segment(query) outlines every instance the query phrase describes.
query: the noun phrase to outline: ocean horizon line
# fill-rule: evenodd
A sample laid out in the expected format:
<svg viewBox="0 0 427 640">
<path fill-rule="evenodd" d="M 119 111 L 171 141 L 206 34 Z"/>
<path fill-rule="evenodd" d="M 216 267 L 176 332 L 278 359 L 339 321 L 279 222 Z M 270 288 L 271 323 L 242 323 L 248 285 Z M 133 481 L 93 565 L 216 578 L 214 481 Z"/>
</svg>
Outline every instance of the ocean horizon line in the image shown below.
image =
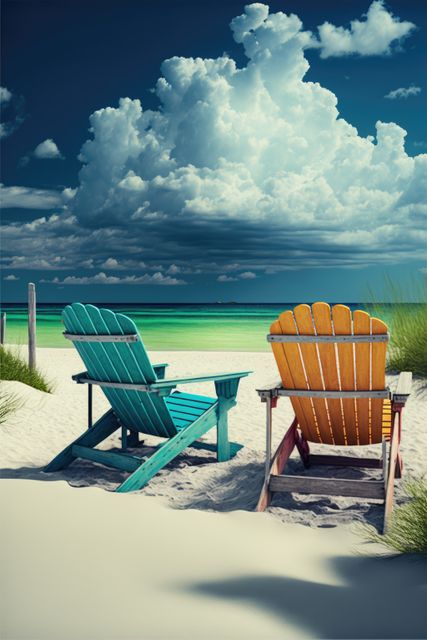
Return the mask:
<svg viewBox="0 0 427 640">
<path fill-rule="evenodd" d="M 307 304 L 311 305 L 321 300 L 312 300 L 308 301 L 253 302 L 245 301 L 228 301 L 224 302 L 220 301 L 210 302 L 136 302 L 126 301 L 122 302 L 100 301 L 85 301 L 81 304 L 120 306 L 187 306 L 204 305 L 215 306 L 213 305 L 223 306 L 250 305 L 248 306 L 265 305 L 273 306 Z M 389 301 L 342 301 L 338 302 L 326 300 L 320 302 L 325 302 L 331 305 L 339 304 L 350 305 L 393 305 L 397 302 Z M 74 300 L 70 301 L 46 302 L 38 300 L 36 304 L 47 306 L 64 306 L 79 302 Z M 29 303 L 26 301 L 18 302 L 10 301 L 0 302 L 0 306 L 12 306 L 16 305 L 25 306 Z M 408 301 L 397 304 L 423 304 L 423 301 Z"/>
</svg>

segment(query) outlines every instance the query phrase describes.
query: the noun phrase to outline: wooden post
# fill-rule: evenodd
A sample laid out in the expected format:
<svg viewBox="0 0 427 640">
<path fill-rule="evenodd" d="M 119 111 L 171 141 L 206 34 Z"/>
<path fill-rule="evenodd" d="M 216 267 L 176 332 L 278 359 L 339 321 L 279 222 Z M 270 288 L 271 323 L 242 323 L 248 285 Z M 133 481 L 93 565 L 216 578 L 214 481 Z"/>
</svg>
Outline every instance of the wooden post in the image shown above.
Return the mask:
<svg viewBox="0 0 427 640">
<path fill-rule="evenodd" d="M 28 343 L 29 363 L 29 367 L 33 370 L 36 366 L 36 295 L 34 283 L 29 283 L 28 286 Z"/>
<path fill-rule="evenodd" d="M 5 344 L 6 340 L 6 312 L 2 312 L 1 314 L 0 323 L 0 344 Z"/>
</svg>

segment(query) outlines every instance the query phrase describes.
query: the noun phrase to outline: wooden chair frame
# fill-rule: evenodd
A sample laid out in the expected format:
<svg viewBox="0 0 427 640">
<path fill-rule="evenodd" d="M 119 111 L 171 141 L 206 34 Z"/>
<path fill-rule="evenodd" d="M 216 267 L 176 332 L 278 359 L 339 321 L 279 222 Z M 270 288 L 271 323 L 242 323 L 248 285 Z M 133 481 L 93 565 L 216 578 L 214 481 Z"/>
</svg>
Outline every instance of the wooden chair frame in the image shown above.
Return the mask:
<svg viewBox="0 0 427 640">
<path fill-rule="evenodd" d="M 402 412 L 411 390 L 412 373 L 403 371 L 399 377 L 397 387 L 393 394 L 388 388 L 380 391 L 341 391 L 337 392 L 284 389 L 281 383 L 257 390 L 262 402 L 266 403 L 266 460 L 264 481 L 256 510 L 263 511 L 269 506 L 273 492 L 295 492 L 305 494 L 319 494 L 358 497 L 383 500 L 385 505 L 384 516 L 384 532 L 388 527 L 394 499 L 394 479 L 401 477 L 403 466 L 399 450 L 401 436 Z M 302 392 L 305 397 L 353 398 L 360 397 L 382 397 L 391 399 L 392 425 L 389 448 L 385 438 L 382 444 L 382 458 L 365 458 L 331 455 L 310 455 L 309 444 L 298 428 L 298 422 L 296 416 L 272 458 L 272 412 L 281 396 L 298 397 Z M 305 475 L 285 475 L 284 468 L 296 446 L 303 464 L 307 468 L 313 464 L 373 468 L 383 469 L 383 479 L 378 481 L 310 477 Z"/>
<path fill-rule="evenodd" d="M 45 472 L 57 472 L 67 467 L 79 458 L 126 471 L 131 473 L 115 491 L 122 492 L 140 490 L 160 470 L 189 446 L 216 451 L 218 462 L 227 461 L 241 449 L 242 445 L 228 441 L 228 411 L 236 405 L 236 398 L 240 380 L 252 372 L 248 371 L 207 375 L 196 377 L 165 379 L 166 364 L 152 365 L 135 325 L 127 316 L 93 306 L 74 303 L 63 310 L 64 323 L 67 329 L 63 336 L 74 343 L 89 370 L 73 376 L 75 383 L 88 386 L 88 429 L 54 458 L 45 468 Z M 101 386 L 112 408 L 93 424 L 92 399 L 94 385 Z M 215 386 L 216 398 L 185 393 L 176 389 L 179 385 L 210 381 Z M 138 456 L 125 453 L 126 449 L 140 446 L 139 433 L 156 436 L 163 439 L 158 448 L 150 447 L 147 455 Z M 117 430 L 121 430 L 121 451 L 108 451 L 95 448 Z M 198 440 L 214 426 L 218 435 L 216 445 Z"/>
</svg>

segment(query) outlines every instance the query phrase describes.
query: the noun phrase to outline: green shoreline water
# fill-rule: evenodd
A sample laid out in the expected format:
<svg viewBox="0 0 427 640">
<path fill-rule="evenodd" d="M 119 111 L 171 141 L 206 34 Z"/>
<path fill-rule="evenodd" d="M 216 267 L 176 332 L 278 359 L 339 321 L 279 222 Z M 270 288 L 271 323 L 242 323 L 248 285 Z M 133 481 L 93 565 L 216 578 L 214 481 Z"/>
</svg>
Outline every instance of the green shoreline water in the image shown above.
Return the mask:
<svg viewBox="0 0 427 640">
<path fill-rule="evenodd" d="M 297 303 L 289 304 L 235 304 L 165 305 L 105 304 L 99 305 L 127 315 L 134 320 L 147 348 L 153 350 L 253 351 L 258 352 L 269 351 L 269 346 L 266 340 L 270 325 L 282 310 L 293 308 Z M 65 305 L 53 305 L 39 304 L 37 310 L 37 346 L 42 347 L 73 347 L 62 335 L 61 311 Z M 23 345 L 27 343 L 27 311 L 25 305 L 8 304 L 0 308 L 7 313 L 6 336 L 6 343 Z M 390 317 L 391 305 L 382 305 L 380 315 L 386 322 Z M 349 304 L 352 309 L 365 307 L 361 304 Z M 421 305 L 408 304 L 408 311 Z"/>
</svg>

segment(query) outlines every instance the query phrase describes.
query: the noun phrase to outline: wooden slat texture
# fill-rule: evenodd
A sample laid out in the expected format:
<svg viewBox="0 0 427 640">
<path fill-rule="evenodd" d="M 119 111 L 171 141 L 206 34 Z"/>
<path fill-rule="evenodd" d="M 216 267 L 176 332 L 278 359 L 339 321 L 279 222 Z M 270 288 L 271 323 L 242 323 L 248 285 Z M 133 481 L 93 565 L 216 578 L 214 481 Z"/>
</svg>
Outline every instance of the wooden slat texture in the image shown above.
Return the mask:
<svg viewBox="0 0 427 640">
<path fill-rule="evenodd" d="M 303 343 L 299 345 L 307 379 L 309 388 L 317 390 L 324 389 L 323 381 L 318 358 L 317 347 L 315 343 Z M 329 419 L 326 402 L 325 398 L 313 398 L 312 401 L 317 423 L 321 437 L 322 442 L 326 444 L 333 444 L 334 440 Z M 294 315 L 297 326 L 298 333 L 305 335 L 314 335 L 315 331 L 310 306 L 305 304 L 301 304 L 294 308 Z"/>
<path fill-rule="evenodd" d="M 307 342 L 271 342 L 284 389 L 339 391 L 382 391 L 385 387 L 385 362 L 387 342 L 368 342 L 349 343 Z M 390 404 L 387 400 L 366 398 L 346 398 L 336 399 L 292 397 L 291 401 L 301 429 L 307 441 L 344 445 L 362 445 L 381 442 L 383 437 L 390 439 Z M 285 311 L 271 326 L 271 335 L 302 335 L 307 336 L 386 335 L 388 327 L 380 320 L 372 318 L 362 310 L 355 311 L 353 318 L 350 310 L 347 306 L 339 304 L 332 307 L 325 303 L 313 303 L 312 309 L 309 305 L 298 305 L 293 311 Z"/>
<path fill-rule="evenodd" d="M 286 354 L 283 343 L 271 343 L 272 348 L 280 374 L 283 386 L 290 389 L 301 388 L 307 388 L 307 385 L 301 363 L 297 344 L 289 344 Z M 299 424 L 307 440 L 315 441 L 319 441 L 314 422 L 313 412 L 310 400 L 299 398 L 291 398 L 292 405 Z M 296 329 L 292 311 L 288 311 L 281 314 L 280 318 L 271 325 L 270 332 L 280 334 L 296 334 Z M 298 367 L 295 368 L 295 362 L 298 362 Z M 279 322 L 282 318 L 283 323 Z"/>
<path fill-rule="evenodd" d="M 130 375 L 135 381 L 144 380 L 150 384 L 156 382 L 156 376 L 141 338 L 137 342 L 119 346 L 121 347 L 126 346 L 126 367 Z M 153 431 L 154 435 L 162 435 L 166 437 L 170 437 L 176 433 L 171 416 L 164 402 L 163 398 L 157 397 L 151 394 L 139 393 L 137 395 L 139 401 L 144 407 L 155 427 Z M 119 314 L 113 314 L 118 325 L 123 333 L 130 334 L 138 331 L 133 321 L 129 317 Z"/>
<path fill-rule="evenodd" d="M 165 399 L 165 402 L 171 414 L 174 424 L 178 430 L 187 426 L 200 416 L 208 409 L 217 402 L 216 398 L 201 397 L 176 391 Z"/>
<path fill-rule="evenodd" d="M 356 457 L 332 455 L 310 454 L 309 459 L 310 464 L 320 465 L 335 466 L 371 468 L 382 468 L 382 459 Z"/>
<path fill-rule="evenodd" d="M 122 426 L 131 429 L 137 429 L 142 431 L 145 427 L 150 434 L 150 426 L 145 416 L 141 415 L 136 404 L 133 400 L 132 395 L 133 391 L 116 389 L 116 402 L 111 404 L 117 412 Z M 94 360 L 98 365 L 102 367 L 104 377 L 102 379 L 109 381 L 120 381 L 120 378 L 111 360 L 112 353 L 106 349 L 107 345 L 103 343 L 87 343 L 86 348 L 89 355 L 89 362 L 85 360 L 86 367 L 91 362 L 94 367 Z M 106 328 L 104 324 L 100 319 L 98 309 L 94 308 L 96 312 L 89 316 L 88 309 L 92 305 L 81 305 L 77 304 L 72 306 L 76 317 L 83 329 L 83 333 L 97 334 L 106 332 Z"/>
<path fill-rule="evenodd" d="M 388 465 L 388 475 L 385 490 L 386 495 L 385 500 L 384 529 L 384 533 L 386 533 L 388 528 L 393 507 L 394 497 L 394 484 L 396 472 L 396 466 L 399 454 L 399 437 L 400 413 L 396 413 L 394 416 L 394 420 Z"/>
<path fill-rule="evenodd" d="M 132 362 L 132 354 L 127 343 L 114 343 L 100 343 L 98 351 L 102 353 L 106 363 L 107 370 L 114 380 L 126 383 L 144 383 L 149 382 Z M 131 390 L 119 392 L 126 393 L 126 400 L 136 417 L 136 421 L 133 425 L 129 424 L 123 425 L 128 428 L 132 428 L 156 435 L 168 436 L 168 433 L 160 422 L 159 430 L 159 417 L 147 395 Z M 101 332 L 119 334 L 123 333 L 116 319 L 116 314 L 106 309 L 99 309 L 91 305 L 86 305 L 86 310 L 97 332 Z"/>
<path fill-rule="evenodd" d="M 282 473 L 296 444 L 296 432 L 298 424 L 297 419 L 294 420 L 279 445 L 273 457 L 268 476 L 265 481 L 262 488 L 257 505 L 256 511 L 261 512 L 265 510 L 269 505 L 271 498 L 271 493 L 269 487 L 269 480 L 272 474 L 274 475 L 278 475 Z"/>
<path fill-rule="evenodd" d="M 143 459 L 137 457 L 115 452 L 100 450 L 80 445 L 72 445 L 71 451 L 74 456 L 89 460 L 101 464 L 126 471 L 131 472 L 135 471 L 143 463 Z"/>
<path fill-rule="evenodd" d="M 372 389 L 377 389 L 384 388 L 385 384 L 385 371 L 387 343 L 372 343 Z M 382 441 L 383 433 L 383 409 L 384 401 L 380 399 L 371 399 L 371 442 L 378 443 Z M 372 323 L 372 334 L 375 335 L 387 333 L 387 325 L 379 319 L 373 317 L 371 321 Z M 391 436 L 389 431 L 388 437 Z"/>
<path fill-rule="evenodd" d="M 290 388 L 303 389 L 309 389 L 298 345 L 291 343 L 284 343 L 282 346 L 293 383 Z M 302 431 L 306 439 L 315 442 L 322 442 L 321 437 L 311 399 L 299 398 L 300 405 L 305 419 L 302 423 L 298 420 Z M 296 322 L 292 311 L 285 311 L 279 317 L 279 321 L 282 334 L 297 334 Z"/>
<path fill-rule="evenodd" d="M 349 344 L 341 343 L 337 345 L 340 377 L 341 390 L 355 390 L 354 361 L 354 344 Z M 352 445 L 356 445 L 358 441 L 355 406 L 355 400 L 351 399 L 343 399 L 342 403 L 344 419 L 344 430 L 345 444 Z M 349 334 L 353 333 L 352 330 L 351 313 L 349 308 L 344 305 L 339 304 L 332 307 L 332 315 L 334 327 L 334 333 L 338 335 Z"/>
<path fill-rule="evenodd" d="M 336 348 L 334 344 L 319 343 L 318 348 L 325 389 L 330 390 L 340 390 L 340 386 L 336 355 Z M 343 416 L 341 400 L 327 399 L 327 403 L 334 443 L 338 445 L 345 445 Z M 327 303 L 317 302 L 312 305 L 312 311 L 317 335 L 333 335 L 333 330 L 331 318 L 331 311 L 330 307 Z"/>
<path fill-rule="evenodd" d="M 86 366 L 89 376 L 94 379 L 111 381 L 106 372 L 101 362 L 95 356 L 89 343 L 81 343 L 75 342 L 74 345 Z M 103 389 L 103 391 L 109 401 L 111 406 L 115 408 L 116 414 L 120 421 L 125 423 L 132 423 L 134 417 L 129 411 L 126 402 L 116 389 Z M 62 315 L 65 327 L 69 332 L 76 333 L 84 333 L 84 328 L 75 313 L 79 303 L 75 303 L 66 307 L 63 311 Z"/>
<path fill-rule="evenodd" d="M 402 399 L 409 396 L 411 392 L 412 384 L 412 372 L 405 372 L 407 371 L 399 373 L 398 383 L 393 395 L 394 396 L 402 397 Z"/>
<path fill-rule="evenodd" d="M 356 386 L 359 389 L 367 390 L 370 389 L 371 369 L 371 345 L 368 343 L 356 343 L 355 348 Z M 365 445 L 371 443 L 370 399 L 357 399 L 356 403 L 358 434 L 358 440 L 357 444 Z M 357 334 L 369 335 L 371 331 L 369 314 L 360 310 L 356 310 L 353 314 L 353 332 Z"/>
<path fill-rule="evenodd" d="M 391 434 L 391 425 L 392 417 L 391 400 L 384 400 L 382 410 L 382 437 L 386 439 L 386 440 L 390 440 Z"/>
<path fill-rule="evenodd" d="M 141 340 L 139 340 L 133 343 L 74 343 L 86 366 L 89 374 L 99 380 L 147 384 L 155 382 L 156 378 Z M 159 436 L 169 437 L 177 433 L 169 412 L 162 398 L 153 395 L 131 390 L 103 388 L 123 427 Z M 132 334 L 137 333 L 134 323 L 125 317 L 107 310 L 100 310 L 93 306 L 76 303 L 67 307 L 63 312 L 64 322 L 68 331 L 72 333 L 101 334 Z"/>
<path fill-rule="evenodd" d="M 121 382 L 144 383 L 149 384 L 156 381 L 156 377 L 143 345 L 140 339 L 134 343 L 107 343 L 103 345 L 118 378 Z M 140 414 L 144 424 L 143 429 L 145 433 L 167 437 L 173 435 L 177 432 L 173 427 L 170 414 L 162 399 L 149 394 L 139 392 L 131 393 L 131 400 L 136 410 Z M 98 309 L 94 308 L 102 319 L 109 333 L 118 333 L 129 334 L 136 329 L 134 322 L 121 314 L 116 314 L 107 309 Z M 87 310 L 91 313 L 90 305 Z"/>
<path fill-rule="evenodd" d="M 355 497 L 361 497 L 375 499 L 384 499 L 384 485 L 382 481 L 374 481 L 326 478 L 299 476 L 271 475 L 269 487 L 271 491 L 287 491 L 301 493 Z"/>
</svg>

